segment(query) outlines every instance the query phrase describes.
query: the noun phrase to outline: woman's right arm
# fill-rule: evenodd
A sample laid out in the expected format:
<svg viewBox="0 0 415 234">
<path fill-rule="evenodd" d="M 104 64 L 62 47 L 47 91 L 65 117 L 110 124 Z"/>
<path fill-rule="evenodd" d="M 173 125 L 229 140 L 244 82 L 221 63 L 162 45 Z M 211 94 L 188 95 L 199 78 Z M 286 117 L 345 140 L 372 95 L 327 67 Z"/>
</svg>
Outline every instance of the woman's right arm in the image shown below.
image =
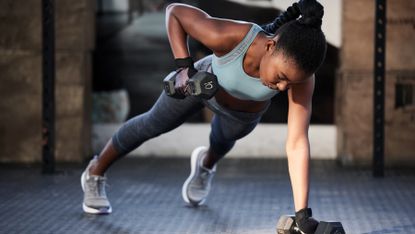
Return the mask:
<svg viewBox="0 0 415 234">
<path fill-rule="evenodd" d="M 250 23 L 225 19 L 215 18 L 210 16 L 205 12 L 197 8 L 188 5 L 174 3 L 176 4 L 170 4 L 166 9 L 166 24 L 169 41 L 174 57 L 175 58 L 185 58 L 190 56 L 187 42 L 188 36 L 200 42 L 213 51 L 218 56 L 225 54 L 234 48 L 242 39 L 249 30 L 252 24 Z"/>
</svg>

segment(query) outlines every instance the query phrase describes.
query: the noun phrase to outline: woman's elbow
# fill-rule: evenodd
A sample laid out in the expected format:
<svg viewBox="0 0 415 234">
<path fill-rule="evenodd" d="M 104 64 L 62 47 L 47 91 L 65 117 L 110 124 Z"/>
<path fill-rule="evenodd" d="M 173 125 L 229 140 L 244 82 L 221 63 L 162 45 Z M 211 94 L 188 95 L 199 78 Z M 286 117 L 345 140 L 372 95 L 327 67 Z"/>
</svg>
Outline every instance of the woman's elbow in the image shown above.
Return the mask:
<svg viewBox="0 0 415 234">
<path fill-rule="evenodd" d="M 178 3 L 171 3 L 167 5 L 166 9 L 166 13 L 171 13 L 184 6 L 184 4 Z"/>
<path fill-rule="evenodd" d="M 171 3 L 169 4 L 168 4 L 165 10 L 166 14 L 167 14 L 171 13 L 173 9 L 177 4 L 178 3 Z"/>
</svg>

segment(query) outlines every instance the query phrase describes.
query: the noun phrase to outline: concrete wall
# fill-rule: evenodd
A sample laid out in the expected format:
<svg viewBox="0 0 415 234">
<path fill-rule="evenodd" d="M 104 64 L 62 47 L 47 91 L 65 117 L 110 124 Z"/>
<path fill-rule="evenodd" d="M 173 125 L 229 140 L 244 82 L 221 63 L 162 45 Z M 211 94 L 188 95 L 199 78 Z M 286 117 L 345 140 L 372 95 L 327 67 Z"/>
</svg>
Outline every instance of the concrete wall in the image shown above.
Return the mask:
<svg viewBox="0 0 415 234">
<path fill-rule="evenodd" d="M 0 69 L 1 75 L 0 98 L 0 162 L 37 162 L 41 160 L 42 151 L 41 128 L 42 74 L 41 68 L 42 62 L 41 39 L 41 0 L 2 0 L 0 4 L 0 30 Z M 56 82 L 56 160 L 61 161 L 81 161 L 90 151 L 91 128 L 90 117 L 91 50 L 93 49 L 95 40 L 95 1 L 85 0 L 80 1 L 58 0 L 56 4 Z"/>
<path fill-rule="evenodd" d="M 368 165 L 372 163 L 373 141 L 373 75 L 374 53 L 374 0 L 349 0 L 343 2 L 343 34 L 341 53 L 341 68 L 338 74 L 336 92 L 336 122 L 338 126 L 338 154 L 345 163 L 361 165 Z M 395 107 L 395 85 L 403 83 L 412 85 L 415 81 L 415 19 L 413 15 L 415 11 L 415 1 L 409 0 L 387 1 L 387 28 L 386 61 L 385 142 L 385 161 L 387 166 L 415 164 L 415 109 L 413 105 L 401 108 Z"/>
<path fill-rule="evenodd" d="M 142 144 L 141 146 L 129 153 L 129 157 L 186 157 L 186 159 L 197 146 L 209 146 L 210 124 L 202 123 L 186 123 L 172 131 L 150 140 Z M 237 141 L 235 146 L 226 157 L 247 158 L 286 158 L 286 152 L 285 147 L 287 132 L 287 124 L 259 124 L 249 135 Z M 310 125 L 309 134 L 311 149 L 311 159 L 336 159 L 337 154 L 336 147 L 336 126 L 332 125 Z M 122 124 L 116 123 L 93 124 L 93 149 L 94 153 L 99 153 L 116 130 L 120 128 Z M 177 144 L 177 139 L 181 138 L 184 136 L 192 136 L 186 138 L 186 144 Z"/>
</svg>

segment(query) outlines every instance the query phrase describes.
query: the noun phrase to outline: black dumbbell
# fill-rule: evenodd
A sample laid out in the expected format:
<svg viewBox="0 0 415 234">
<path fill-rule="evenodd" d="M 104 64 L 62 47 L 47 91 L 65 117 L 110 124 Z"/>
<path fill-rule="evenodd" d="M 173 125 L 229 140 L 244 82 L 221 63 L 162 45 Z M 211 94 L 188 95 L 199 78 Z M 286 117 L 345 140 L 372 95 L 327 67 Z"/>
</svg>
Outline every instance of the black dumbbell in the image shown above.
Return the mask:
<svg viewBox="0 0 415 234">
<path fill-rule="evenodd" d="M 168 74 L 163 81 L 164 89 L 167 95 L 174 98 L 181 99 L 185 98 L 185 96 L 181 94 L 176 92 L 175 87 L 175 76 L 178 74 L 175 71 Z"/>
<path fill-rule="evenodd" d="M 277 223 L 277 234 L 299 234 L 301 233 L 297 227 L 296 226 L 295 222 L 295 218 L 296 217 L 292 216 L 285 215 L 280 217 Z"/>
<path fill-rule="evenodd" d="M 295 220 L 295 216 L 291 216 L 285 215 L 279 218 L 277 225 L 277 234 L 299 234 L 301 233 L 297 226 L 296 225 Z M 339 222 L 332 222 L 320 221 L 315 232 L 313 233 L 318 234 L 345 234 L 345 232 L 341 223 Z"/>
<path fill-rule="evenodd" d="M 204 99 L 210 99 L 217 92 L 218 88 L 218 82 L 217 78 L 214 74 L 207 72 L 203 71 L 199 71 L 190 78 L 188 82 L 190 90 L 191 95 L 200 97 Z M 171 97 L 181 99 L 185 98 L 185 96 L 180 94 L 176 92 L 175 87 L 175 77 L 177 74 L 176 72 L 172 72 L 167 75 L 163 82 L 164 84 L 164 89 L 167 95 Z"/>
<path fill-rule="evenodd" d="M 320 221 L 320 222 L 315 232 L 317 234 L 345 234 L 344 228 L 340 222 L 332 222 Z"/>
</svg>

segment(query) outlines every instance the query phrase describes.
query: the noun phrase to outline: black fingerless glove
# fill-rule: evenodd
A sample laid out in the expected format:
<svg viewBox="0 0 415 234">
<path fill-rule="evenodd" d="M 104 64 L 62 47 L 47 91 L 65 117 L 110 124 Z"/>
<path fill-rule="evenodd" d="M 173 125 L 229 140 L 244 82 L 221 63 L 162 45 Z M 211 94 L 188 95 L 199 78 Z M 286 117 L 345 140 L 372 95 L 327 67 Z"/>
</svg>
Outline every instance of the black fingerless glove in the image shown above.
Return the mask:
<svg viewBox="0 0 415 234">
<path fill-rule="evenodd" d="M 305 208 L 295 213 L 295 221 L 297 225 L 297 226 L 303 233 L 310 234 L 314 233 L 319 223 L 318 221 L 312 218 L 312 212 L 311 208 Z"/>
<path fill-rule="evenodd" d="M 194 67 L 193 61 L 191 57 L 186 57 L 188 58 L 181 58 L 175 59 L 175 63 L 177 68 L 176 71 L 175 81 L 174 88 L 176 92 L 177 93 L 183 98 L 191 95 L 191 92 L 189 84 L 189 80 L 193 75 L 197 73 L 197 71 Z M 183 70 L 187 70 L 187 74 L 186 71 Z"/>
<path fill-rule="evenodd" d="M 185 58 L 181 58 L 175 59 L 175 63 L 177 70 L 188 69 L 187 73 L 189 78 L 191 78 L 195 73 L 196 75 L 197 71 L 194 67 L 194 63 L 192 58 L 191 57 L 187 57 Z"/>
</svg>

